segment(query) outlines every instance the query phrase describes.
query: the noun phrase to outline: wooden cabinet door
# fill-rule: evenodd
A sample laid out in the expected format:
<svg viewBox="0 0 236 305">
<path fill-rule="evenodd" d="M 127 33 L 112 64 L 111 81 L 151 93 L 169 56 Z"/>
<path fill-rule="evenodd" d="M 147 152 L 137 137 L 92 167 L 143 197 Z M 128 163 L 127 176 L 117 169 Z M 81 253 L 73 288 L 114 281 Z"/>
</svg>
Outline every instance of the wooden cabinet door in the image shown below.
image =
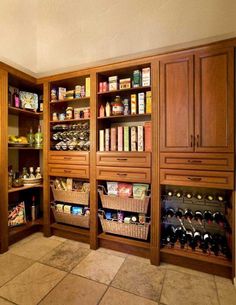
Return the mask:
<svg viewBox="0 0 236 305">
<path fill-rule="evenodd" d="M 202 51 L 196 52 L 195 71 L 196 71 L 195 86 L 195 135 L 196 139 L 195 146 L 196 146 L 195 150 L 199 152 L 233 152 L 234 142 L 234 91 L 233 87 L 234 79 L 234 53 L 233 48 L 217 49 L 213 48 L 207 51 Z"/>
<path fill-rule="evenodd" d="M 193 152 L 194 148 L 194 125 L 193 102 L 193 55 L 188 53 L 188 54 L 165 56 L 160 61 L 160 148 L 162 152 Z"/>
</svg>

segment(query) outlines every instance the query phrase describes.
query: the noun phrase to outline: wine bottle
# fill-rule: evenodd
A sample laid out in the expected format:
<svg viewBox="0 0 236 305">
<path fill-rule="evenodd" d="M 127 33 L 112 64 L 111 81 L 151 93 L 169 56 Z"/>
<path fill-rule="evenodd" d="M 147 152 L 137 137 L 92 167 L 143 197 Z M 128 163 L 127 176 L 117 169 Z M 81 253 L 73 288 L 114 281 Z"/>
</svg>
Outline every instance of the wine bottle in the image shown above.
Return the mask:
<svg viewBox="0 0 236 305">
<path fill-rule="evenodd" d="M 173 197 L 173 192 L 172 191 L 168 191 L 167 194 L 168 197 Z"/>
<path fill-rule="evenodd" d="M 202 200 L 203 199 L 203 195 L 199 193 L 198 192 L 195 196 L 198 200 Z"/>
<path fill-rule="evenodd" d="M 185 195 L 187 199 L 191 199 L 193 197 L 192 193 L 189 192 L 188 191 Z"/>
<path fill-rule="evenodd" d="M 225 222 L 225 218 L 223 214 L 220 212 L 218 211 L 214 213 L 213 216 L 213 220 L 218 224 L 221 226 L 223 226 Z"/>
<path fill-rule="evenodd" d="M 172 218 L 175 214 L 175 212 L 173 208 L 168 208 L 166 211 L 165 215 L 169 218 Z"/>
<path fill-rule="evenodd" d="M 192 248 L 194 247 L 193 234 L 194 233 L 190 230 L 186 230 L 186 240 L 188 245 Z"/>
<path fill-rule="evenodd" d="M 194 219 L 200 223 L 201 223 L 203 219 L 203 215 L 201 211 L 200 210 L 196 210 L 194 214 Z"/>
<path fill-rule="evenodd" d="M 169 244 L 173 247 L 176 241 L 175 230 L 174 226 L 170 225 L 169 225 L 166 230 L 167 230 L 167 234 L 166 237 L 167 235 L 166 239 Z"/>
<path fill-rule="evenodd" d="M 181 219 L 184 215 L 184 210 L 180 208 L 178 208 L 175 214 L 176 218 Z"/>
<path fill-rule="evenodd" d="M 202 241 L 201 247 L 204 253 L 206 253 L 209 249 L 210 246 L 212 242 L 212 237 L 210 233 L 209 232 L 205 232 L 207 233 L 204 233 Z"/>
<path fill-rule="evenodd" d="M 179 240 L 179 242 L 182 237 L 184 232 L 181 226 L 177 226 L 175 229 L 175 234 L 176 240 Z"/>
<path fill-rule="evenodd" d="M 214 200 L 214 196 L 210 194 L 206 196 L 206 199 L 209 201 L 213 201 Z"/>
<path fill-rule="evenodd" d="M 184 216 L 187 220 L 191 221 L 193 217 L 193 212 L 189 209 L 185 209 L 184 212 Z"/>
<path fill-rule="evenodd" d="M 179 238 L 179 240 L 182 250 L 184 248 L 186 243 L 187 243 L 187 239 L 186 232 L 183 232 L 182 236 Z"/>
<path fill-rule="evenodd" d="M 177 198 L 181 198 L 182 196 L 182 194 L 179 190 L 177 193 L 176 191 L 176 196 Z"/>
<path fill-rule="evenodd" d="M 217 198 L 218 201 L 220 202 L 224 202 L 224 197 L 222 195 L 218 195 Z"/>
<path fill-rule="evenodd" d="M 220 246 L 220 241 L 221 239 L 219 234 L 215 233 L 214 233 L 212 237 L 212 242 L 210 250 L 217 256 L 219 255 L 220 248 L 219 244 Z"/>
<path fill-rule="evenodd" d="M 36 209 L 35 200 L 35 196 L 32 197 L 31 213 L 31 217 L 32 221 L 35 221 L 36 219 Z"/>
<path fill-rule="evenodd" d="M 209 223 L 211 223 L 213 220 L 213 216 L 211 211 L 209 210 L 205 210 L 203 214 L 204 219 Z"/>
</svg>

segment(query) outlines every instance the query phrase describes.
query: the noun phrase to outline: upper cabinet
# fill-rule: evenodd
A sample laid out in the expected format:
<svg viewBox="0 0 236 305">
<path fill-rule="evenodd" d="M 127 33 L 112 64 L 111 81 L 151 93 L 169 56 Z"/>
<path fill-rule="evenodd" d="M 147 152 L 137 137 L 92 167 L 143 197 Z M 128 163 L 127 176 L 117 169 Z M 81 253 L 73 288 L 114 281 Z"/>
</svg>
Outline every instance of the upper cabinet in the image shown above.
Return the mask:
<svg viewBox="0 0 236 305">
<path fill-rule="evenodd" d="M 234 70 L 234 55 L 233 48 L 221 49 L 212 48 L 205 51 L 197 51 L 189 54 L 165 56 L 160 61 L 160 148 L 162 152 L 233 152 L 234 140 L 233 130 L 234 102 L 233 92 Z"/>
<path fill-rule="evenodd" d="M 178 56 L 174 55 L 166 56 L 160 61 L 160 122 L 161 126 L 160 131 L 160 139 L 161 151 L 176 152 L 180 151 L 191 152 L 194 150 L 194 132 L 193 109 L 193 57 L 192 53 L 187 55 Z"/>
<path fill-rule="evenodd" d="M 234 53 L 233 48 L 217 49 L 213 48 L 207 51 L 202 51 L 196 52 L 195 61 L 195 123 L 196 151 L 201 152 L 233 152 L 234 140 L 233 130 L 234 130 L 233 122 L 234 110 L 234 91 L 233 87 L 234 77 Z"/>
</svg>

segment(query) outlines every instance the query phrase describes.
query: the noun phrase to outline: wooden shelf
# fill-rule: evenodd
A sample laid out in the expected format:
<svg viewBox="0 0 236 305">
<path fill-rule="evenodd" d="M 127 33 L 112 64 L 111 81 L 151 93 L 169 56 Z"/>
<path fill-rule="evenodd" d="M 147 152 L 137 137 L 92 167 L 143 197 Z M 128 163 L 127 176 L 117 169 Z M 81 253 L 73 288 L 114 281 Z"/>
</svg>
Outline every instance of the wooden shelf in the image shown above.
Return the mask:
<svg viewBox="0 0 236 305">
<path fill-rule="evenodd" d="M 141 118 L 149 118 L 147 119 L 151 120 L 151 114 L 147 113 L 149 114 L 142 114 L 126 115 L 116 115 L 108 117 L 99 117 L 96 119 L 101 120 L 109 120 L 124 119 L 124 118 L 126 119 Z"/>
<path fill-rule="evenodd" d="M 60 121 L 59 120 L 55 121 L 50 121 L 50 124 L 57 124 L 70 123 L 82 121 L 88 121 L 91 119 L 89 118 L 81 118 L 79 119 L 71 119 Z"/>
<path fill-rule="evenodd" d="M 43 148 L 28 147 L 9 147 L 8 145 L 8 149 L 15 150 L 43 150 Z"/>
<path fill-rule="evenodd" d="M 148 242 L 135 240 L 127 237 L 122 237 L 114 235 L 112 235 L 102 232 L 104 233 L 99 234 L 98 237 L 100 239 L 107 240 L 132 246 L 149 249 L 150 247 L 150 243 Z"/>
<path fill-rule="evenodd" d="M 35 227 L 42 226 L 43 224 L 43 218 L 40 218 L 34 221 L 28 221 L 26 224 L 14 227 L 9 227 L 9 237 L 12 239 L 17 239 L 17 235 L 23 235 L 27 232 L 25 231 L 29 231 Z M 27 235 L 26 233 L 25 237 Z"/>
<path fill-rule="evenodd" d="M 21 115 L 28 116 L 40 119 L 43 117 L 43 113 L 34 112 L 26 109 L 16 108 L 17 107 L 8 106 L 8 113 L 10 114 L 17 115 Z"/>
<path fill-rule="evenodd" d="M 9 189 L 8 192 L 9 193 L 24 191 L 25 190 L 35 188 L 43 188 L 43 185 L 40 184 L 40 185 L 23 186 L 23 187 Z"/>
<path fill-rule="evenodd" d="M 60 100 L 50 101 L 50 104 L 59 104 L 71 102 L 81 101 L 90 99 L 90 97 L 80 97 L 82 98 L 78 98 L 68 99 Z"/>
<path fill-rule="evenodd" d="M 89 236 L 89 229 L 77 227 L 69 225 L 56 223 L 52 223 L 51 226 L 52 228 L 68 232 L 73 233 Z"/>
<path fill-rule="evenodd" d="M 132 92 L 146 90 L 144 91 L 151 90 L 151 86 L 143 86 L 141 87 L 134 87 L 126 89 L 123 89 L 111 91 L 101 92 L 97 92 L 98 95 L 112 95 L 124 92 Z"/>
</svg>

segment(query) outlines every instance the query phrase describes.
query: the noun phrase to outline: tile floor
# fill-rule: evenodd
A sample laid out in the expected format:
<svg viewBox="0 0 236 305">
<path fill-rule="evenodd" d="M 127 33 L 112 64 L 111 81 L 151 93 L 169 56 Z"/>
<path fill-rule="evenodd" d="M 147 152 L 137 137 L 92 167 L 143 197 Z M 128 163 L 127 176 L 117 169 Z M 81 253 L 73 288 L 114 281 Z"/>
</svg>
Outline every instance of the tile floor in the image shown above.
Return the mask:
<svg viewBox="0 0 236 305">
<path fill-rule="evenodd" d="M 37 304 L 44 305 L 54 304 L 59 305 L 178 305 L 236 305 L 236 290 L 229 280 L 203 273 L 171 265 L 165 264 L 158 267 L 151 265 L 148 260 L 101 248 L 96 251 L 90 250 L 87 244 L 71 241 L 54 236 L 45 239 L 41 233 L 36 233 L 12 246 L 7 253 L 0 255 L 0 305 L 9 305 L 13 304 L 24 305 L 33 305 Z"/>
</svg>

